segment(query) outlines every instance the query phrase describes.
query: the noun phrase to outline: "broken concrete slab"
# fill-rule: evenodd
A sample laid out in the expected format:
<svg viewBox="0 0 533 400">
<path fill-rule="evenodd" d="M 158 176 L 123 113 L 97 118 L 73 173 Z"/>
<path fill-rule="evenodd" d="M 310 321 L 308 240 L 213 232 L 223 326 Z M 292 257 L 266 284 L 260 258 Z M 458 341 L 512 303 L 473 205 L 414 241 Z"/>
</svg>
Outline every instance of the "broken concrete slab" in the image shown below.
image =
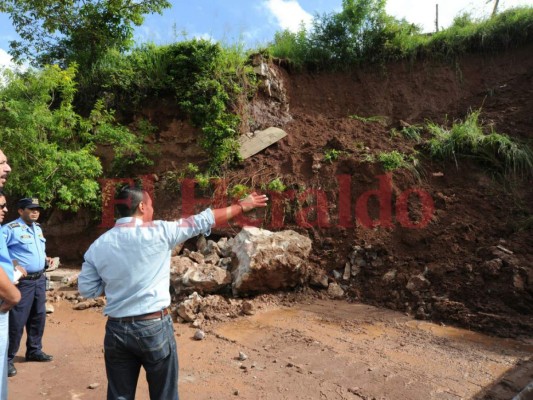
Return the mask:
<svg viewBox="0 0 533 400">
<path fill-rule="evenodd" d="M 240 146 L 240 156 L 244 159 L 251 157 L 253 155 L 258 153 L 288 135 L 286 132 L 279 128 L 271 127 L 261 131 L 255 131 L 253 134 L 243 135 L 238 139 Z"/>
</svg>

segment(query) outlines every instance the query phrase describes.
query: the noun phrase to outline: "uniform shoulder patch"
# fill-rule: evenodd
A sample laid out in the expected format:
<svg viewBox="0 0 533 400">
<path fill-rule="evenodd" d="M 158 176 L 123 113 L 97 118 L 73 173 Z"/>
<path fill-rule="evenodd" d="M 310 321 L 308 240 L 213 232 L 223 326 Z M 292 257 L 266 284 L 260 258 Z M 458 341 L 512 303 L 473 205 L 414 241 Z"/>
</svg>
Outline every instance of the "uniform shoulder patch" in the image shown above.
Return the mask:
<svg viewBox="0 0 533 400">
<path fill-rule="evenodd" d="M 12 229 L 19 227 L 20 227 L 20 224 L 16 222 L 11 222 L 13 223 L 8 224 L 8 228 L 9 227 Z"/>
</svg>

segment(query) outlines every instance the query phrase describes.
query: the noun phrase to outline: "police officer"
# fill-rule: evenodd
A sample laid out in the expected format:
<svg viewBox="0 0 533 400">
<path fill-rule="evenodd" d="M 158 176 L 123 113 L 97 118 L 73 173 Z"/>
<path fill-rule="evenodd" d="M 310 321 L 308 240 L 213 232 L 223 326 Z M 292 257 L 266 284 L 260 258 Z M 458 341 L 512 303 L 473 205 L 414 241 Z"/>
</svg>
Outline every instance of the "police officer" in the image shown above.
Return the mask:
<svg viewBox="0 0 533 400">
<path fill-rule="evenodd" d="M 17 306 L 13 307 L 9 315 L 8 376 L 13 376 L 17 373 L 13 360 L 19 348 L 24 327 L 26 326 L 27 339 L 26 346 L 26 361 L 50 361 L 54 358 L 42 351 L 42 337 L 44 332 L 46 315 L 45 303 L 46 299 L 46 278 L 44 274 L 46 260 L 45 247 L 45 240 L 41 228 L 37 222 L 41 209 L 38 198 L 24 198 L 18 201 L 18 211 L 20 218 L 2 227 L 2 234 L 4 235 L 11 259 L 26 269 L 27 275 L 21 278 L 18 285 L 21 295 L 21 300 Z"/>
</svg>

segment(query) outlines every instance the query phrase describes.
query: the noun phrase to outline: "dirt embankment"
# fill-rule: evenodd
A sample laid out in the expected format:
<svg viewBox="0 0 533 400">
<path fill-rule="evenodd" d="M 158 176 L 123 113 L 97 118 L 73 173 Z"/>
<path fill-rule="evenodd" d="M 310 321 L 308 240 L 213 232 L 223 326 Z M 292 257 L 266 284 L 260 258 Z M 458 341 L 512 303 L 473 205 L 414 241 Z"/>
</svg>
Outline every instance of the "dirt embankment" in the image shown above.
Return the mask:
<svg viewBox="0 0 533 400">
<path fill-rule="evenodd" d="M 281 229 L 294 229 L 311 237 L 314 247 L 311 263 L 330 272 L 331 279 L 341 282 L 347 298 L 411 313 L 419 318 L 443 321 L 504 336 L 529 336 L 533 325 L 533 250 L 533 235 L 530 222 L 533 209 L 533 188 L 531 180 L 502 180 L 472 160 L 442 163 L 429 160 L 422 145 L 390 131 L 405 124 L 422 124 L 428 120 L 444 123 L 463 117 L 472 109 L 482 108 L 481 117 L 487 126 L 517 138 L 530 140 L 533 136 L 533 49 L 531 45 L 504 53 L 468 55 L 453 62 L 426 61 L 403 62 L 380 67 L 361 68 L 350 72 L 311 74 L 289 72 L 279 67 L 274 67 L 284 86 L 291 120 L 282 126 L 289 134 L 286 138 L 244 162 L 241 168 L 230 172 L 224 177 L 229 185 L 240 183 L 257 188 L 278 176 L 301 196 L 287 201 Z M 151 172 L 161 177 L 164 171 L 206 159 L 195 143 L 189 126 L 168 102 L 148 105 L 144 113 L 162 130 L 146 144 L 156 143 L 161 147 L 158 161 Z M 87 228 L 91 219 L 56 214 L 47 225 L 50 251 L 67 259 L 79 259 L 88 245 L 102 230 Z M 383 180 L 385 172 L 376 158 L 379 152 L 397 150 L 420 159 L 418 171 L 398 170 L 390 175 L 390 185 Z M 180 194 L 157 185 L 156 218 L 174 218 L 179 215 Z M 358 200 L 364 197 L 368 196 L 368 215 L 374 219 L 382 217 L 390 205 L 390 227 L 366 228 L 356 221 Z M 269 121 L 276 122 L 275 114 L 261 120 L 271 100 L 264 91 L 249 107 L 249 119 L 262 122 L 256 128 L 265 128 Z M 403 193 L 418 191 L 408 199 L 410 206 L 404 212 L 411 222 L 420 220 L 426 207 L 432 206 L 428 225 L 401 226 L 397 207 Z M 333 270 L 343 272 L 355 245 L 364 250 L 363 265 L 358 273 L 343 281 Z M 308 188 L 325 194 L 327 223 L 316 224 L 313 194 Z M 328 162 L 323 158 L 327 149 L 341 151 L 338 161 Z M 353 115 L 364 117 L 380 116 L 383 123 L 353 119 Z M 369 191 L 390 190 L 390 197 L 369 196 Z M 416 202 L 416 193 L 426 192 L 432 202 Z M 294 211 L 303 206 L 306 226 Z M 269 228 L 273 216 L 266 211 L 264 227 Z M 236 234 L 236 229 L 216 232 L 220 234 Z"/>
</svg>

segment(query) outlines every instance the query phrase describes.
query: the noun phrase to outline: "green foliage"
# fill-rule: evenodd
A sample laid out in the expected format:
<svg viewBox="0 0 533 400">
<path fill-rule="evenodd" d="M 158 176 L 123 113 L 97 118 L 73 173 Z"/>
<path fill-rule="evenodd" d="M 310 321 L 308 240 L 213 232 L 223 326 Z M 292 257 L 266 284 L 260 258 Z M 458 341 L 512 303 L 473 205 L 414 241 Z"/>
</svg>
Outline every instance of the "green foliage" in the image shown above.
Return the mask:
<svg viewBox="0 0 533 400">
<path fill-rule="evenodd" d="M 72 102 L 76 92 L 74 80 L 76 71 L 74 67 L 62 70 L 57 66 L 52 66 L 38 72 L 29 71 L 23 75 L 8 74 L 6 86 L 0 87 L 0 138 L 2 149 L 10 160 L 13 170 L 7 186 L 10 193 L 22 196 L 38 196 L 45 206 L 53 202 L 61 209 L 76 210 L 83 205 L 95 205 L 98 198 L 99 185 L 96 179 L 102 175 L 102 168 L 99 158 L 95 155 L 96 145 L 101 144 L 112 145 L 115 153 L 115 158 L 119 163 L 126 159 L 135 164 L 148 161 L 142 156 L 140 139 L 125 128 L 114 124 L 113 113 L 105 109 L 102 102 L 98 102 L 88 118 L 84 118 L 74 112 Z"/>
<path fill-rule="evenodd" d="M 209 174 L 205 173 L 197 173 L 194 178 L 196 182 L 196 183 L 201 190 L 206 190 L 210 185 L 211 177 Z"/>
<path fill-rule="evenodd" d="M 200 169 L 197 165 L 192 163 L 188 163 L 186 167 L 182 169 L 178 170 L 172 170 L 164 172 L 161 180 L 162 187 L 166 190 L 172 192 L 179 193 L 181 190 L 181 182 L 185 179 L 195 179 L 203 191 L 209 186 L 209 181 L 210 177 L 208 175 L 200 173 Z"/>
<path fill-rule="evenodd" d="M 326 149 L 324 152 L 324 161 L 331 163 L 339 158 L 339 157 L 343 152 L 339 150 L 333 149 Z"/>
<path fill-rule="evenodd" d="M 182 177 L 183 179 L 186 175 L 190 175 L 194 176 L 196 175 L 200 172 L 200 168 L 197 165 L 190 163 L 188 163 L 185 169 L 184 174 Z"/>
<path fill-rule="evenodd" d="M 516 142 L 506 135 L 497 133 L 493 131 L 489 134 L 484 134 L 482 125 L 479 120 L 481 110 L 477 110 L 470 113 L 463 122 L 459 121 L 453 123 L 451 130 L 430 122 L 427 126 L 432 136 L 428 143 L 431 156 L 442 159 L 452 159 L 456 161 L 458 156 L 471 156 L 492 168 L 502 172 L 529 176 L 533 174 L 533 152 L 529 146 Z"/>
<path fill-rule="evenodd" d="M 457 16 L 452 26 L 435 34 L 425 43 L 418 44 L 411 49 L 412 54 L 418 54 L 444 57 L 448 58 L 469 52 L 484 51 L 499 51 L 524 44 L 530 42 L 533 37 L 533 7 L 522 7 L 507 10 L 486 20 L 477 22 L 472 20 L 468 14 Z"/>
<path fill-rule="evenodd" d="M 518 46 L 531 41 L 533 36 L 533 7 L 522 7 L 508 10 L 483 21 L 473 21 L 467 13 L 456 17 L 452 26 L 431 35 L 421 34 L 421 28 L 404 20 L 398 20 L 386 14 L 384 10 L 385 0 L 344 0 L 342 12 L 315 16 L 313 23 L 313 29 L 308 31 L 303 27 L 296 33 L 285 31 L 276 33 L 269 51 L 274 57 L 290 59 L 297 67 L 311 67 L 323 69 L 340 69 L 349 67 L 362 62 L 383 63 L 389 60 L 396 60 L 423 56 L 430 57 L 452 59 L 461 53 L 481 51 L 496 51 Z"/>
<path fill-rule="evenodd" d="M 170 170 L 162 173 L 161 179 L 161 187 L 163 187 L 165 191 L 179 193 L 181 189 L 181 182 L 184 177 L 184 171 L 178 171 Z"/>
<path fill-rule="evenodd" d="M 274 179 L 268 183 L 266 187 L 268 191 L 275 192 L 281 192 L 286 191 L 287 187 L 280 178 L 276 178 Z"/>
<path fill-rule="evenodd" d="M 210 169 L 214 172 L 228 164 L 238 161 L 238 144 L 236 140 L 240 119 L 234 112 L 247 97 L 251 97 L 256 90 L 254 69 L 248 64 L 242 46 L 236 45 L 225 48 L 205 40 L 193 40 L 164 46 L 145 45 L 125 55 L 115 51 L 110 51 L 92 67 L 91 73 L 87 75 L 81 85 L 91 97 L 107 97 L 118 107 L 122 104 L 135 107 L 140 105 L 146 98 L 159 96 L 172 95 L 176 98 L 181 110 L 189 115 L 193 125 L 201 129 L 203 133 L 201 144 L 211 157 Z"/>
<path fill-rule="evenodd" d="M 250 194 L 252 190 L 247 186 L 242 184 L 235 184 L 228 192 L 230 197 L 234 199 L 239 199 L 243 198 L 249 194 Z"/>
<path fill-rule="evenodd" d="M 289 59 L 299 66 L 310 66 L 327 69 L 348 67 L 363 61 L 379 61 L 390 47 L 395 47 L 394 39 L 419 33 L 419 28 L 404 21 L 399 21 L 387 15 L 385 11 L 385 0 L 343 0 L 342 12 L 316 16 L 313 21 L 313 29 L 307 32 L 303 25 L 297 33 L 286 31 L 277 33 L 270 49 L 271 54 L 276 57 Z"/>
<path fill-rule="evenodd" d="M 385 170 L 392 171 L 397 169 L 406 167 L 406 162 L 405 155 L 395 150 L 390 152 L 380 152 L 378 155 L 378 159 L 382 164 Z"/>
<path fill-rule="evenodd" d="M 414 141 L 418 143 L 421 141 L 421 137 L 422 127 L 417 125 L 412 125 L 403 127 L 402 128 L 400 132 L 406 138 Z"/>
<path fill-rule="evenodd" d="M 65 66 L 75 62 L 84 70 L 102 57 L 110 49 L 115 48 L 121 51 L 129 49 L 132 43 L 134 25 L 139 26 L 143 23 L 145 14 L 160 12 L 171 6 L 170 2 L 163 0 L 143 0 L 139 1 L 119 0 L 79 0 L 69 1 L 35 0 L 5 0 L 0 3 L 0 12 L 9 13 L 15 29 L 23 40 L 10 42 L 10 53 L 18 62 L 28 58 L 35 66 L 58 63 Z"/>
<path fill-rule="evenodd" d="M 303 25 L 302 25 L 297 33 L 294 33 L 288 30 L 281 31 L 275 33 L 273 45 L 268 50 L 273 56 L 287 59 L 296 65 L 299 66 L 305 65 L 309 60 L 310 56 L 308 55 L 308 51 L 311 47 L 308 42 L 307 31 Z"/>
</svg>

